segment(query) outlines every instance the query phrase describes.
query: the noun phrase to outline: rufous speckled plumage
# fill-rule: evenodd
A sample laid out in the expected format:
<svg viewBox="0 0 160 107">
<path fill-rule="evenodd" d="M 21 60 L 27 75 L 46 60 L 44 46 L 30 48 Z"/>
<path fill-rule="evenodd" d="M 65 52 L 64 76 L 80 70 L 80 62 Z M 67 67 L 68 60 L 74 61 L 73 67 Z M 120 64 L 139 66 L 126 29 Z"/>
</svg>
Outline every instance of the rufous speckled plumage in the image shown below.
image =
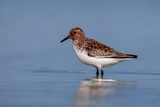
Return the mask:
<svg viewBox="0 0 160 107">
<path fill-rule="evenodd" d="M 137 59 L 137 55 L 133 55 L 125 54 L 119 52 L 110 47 L 95 40 L 85 37 L 85 35 L 82 29 L 80 28 L 74 28 L 72 29 L 71 29 L 68 36 L 61 41 L 61 43 L 66 40 L 68 39 L 72 39 L 73 41 L 73 46 L 76 54 L 80 61 L 85 64 L 89 65 L 94 66 L 97 70 L 96 74 L 98 75 L 99 74 L 98 69 L 98 67 L 101 71 L 101 75 L 103 75 L 103 72 L 102 67 L 107 67 L 112 66 L 116 64 L 125 60 Z"/>
</svg>

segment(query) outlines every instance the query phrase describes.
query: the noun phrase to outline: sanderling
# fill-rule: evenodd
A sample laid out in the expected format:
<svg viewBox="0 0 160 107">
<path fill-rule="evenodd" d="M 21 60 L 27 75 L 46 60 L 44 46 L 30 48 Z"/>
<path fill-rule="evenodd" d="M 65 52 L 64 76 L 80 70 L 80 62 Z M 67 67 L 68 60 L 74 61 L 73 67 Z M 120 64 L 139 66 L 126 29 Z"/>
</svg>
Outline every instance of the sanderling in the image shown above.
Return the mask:
<svg viewBox="0 0 160 107">
<path fill-rule="evenodd" d="M 71 29 L 68 36 L 61 41 L 61 43 L 66 40 L 68 39 L 72 39 L 73 41 L 73 47 L 78 58 L 82 63 L 92 66 L 94 66 L 97 70 L 96 74 L 98 75 L 99 74 L 98 67 L 101 71 L 101 75 L 103 75 L 104 74 L 102 68 L 103 67 L 107 67 L 112 66 L 126 60 L 136 59 L 137 57 L 137 55 L 124 54 L 119 52 L 112 48 L 104 44 L 92 39 L 85 37 L 85 35 L 82 29 L 77 27 L 72 29 Z"/>
</svg>

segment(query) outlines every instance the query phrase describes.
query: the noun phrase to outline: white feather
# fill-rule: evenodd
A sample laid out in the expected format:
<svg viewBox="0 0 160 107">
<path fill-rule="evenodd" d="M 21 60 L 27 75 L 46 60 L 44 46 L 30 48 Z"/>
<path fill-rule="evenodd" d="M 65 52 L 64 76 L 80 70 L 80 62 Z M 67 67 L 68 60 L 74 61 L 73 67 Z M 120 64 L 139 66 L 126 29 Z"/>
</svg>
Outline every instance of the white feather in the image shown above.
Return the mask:
<svg viewBox="0 0 160 107">
<path fill-rule="evenodd" d="M 83 63 L 87 65 L 90 65 L 100 69 L 103 67 L 107 67 L 112 66 L 125 60 L 128 60 L 126 59 L 113 58 L 109 58 L 108 56 L 108 58 L 104 57 L 106 58 L 100 57 L 102 58 L 92 57 L 88 56 L 87 52 L 84 50 L 82 51 L 77 48 L 78 47 L 73 45 L 75 52 L 79 60 Z"/>
</svg>

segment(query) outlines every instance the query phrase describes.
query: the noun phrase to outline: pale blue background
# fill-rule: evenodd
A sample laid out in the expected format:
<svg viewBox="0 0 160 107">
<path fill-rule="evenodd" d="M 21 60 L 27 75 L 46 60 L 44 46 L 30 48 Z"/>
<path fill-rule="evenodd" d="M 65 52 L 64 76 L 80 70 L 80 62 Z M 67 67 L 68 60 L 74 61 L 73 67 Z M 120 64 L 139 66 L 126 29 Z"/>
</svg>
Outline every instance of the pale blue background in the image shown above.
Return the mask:
<svg viewBox="0 0 160 107">
<path fill-rule="evenodd" d="M 81 62 L 77 59 L 72 47 L 72 41 L 68 40 L 61 44 L 60 41 L 68 35 L 70 29 L 77 27 L 82 28 L 87 37 L 95 39 L 123 53 L 134 54 L 138 55 L 138 60 L 123 62 L 115 66 L 107 68 L 103 68 L 106 74 L 104 78 L 110 78 L 127 80 L 138 81 L 134 90 L 133 88 L 130 96 L 124 92 L 117 98 L 116 94 L 112 96 L 110 103 L 106 103 L 111 107 L 115 106 L 119 107 L 119 104 L 128 106 L 149 107 L 154 104 L 158 107 L 160 105 L 159 100 L 160 80 L 159 76 L 160 66 L 159 68 L 160 58 L 160 0 L 82 0 L 78 1 L 74 0 L 63 0 L 59 1 L 53 0 L 1 0 L 0 3 L 0 107 L 19 106 L 46 106 L 44 105 L 53 106 L 63 106 L 68 107 L 73 106 L 76 91 L 80 82 L 85 78 L 92 78 L 95 74 L 95 68 L 81 64 Z M 75 71 L 86 72 L 85 76 L 81 74 L 75 74 Z M 105 103 L 97 103 L 103 106 L 107 105 Z M 122 91 L 128 88 L 121 87 Z M 49 82 L 52 81 L 63 81 L 61 82 Z M 101 100 L 105 102 L 105 97 Z M 48 82 L 43 84 L 44 80 Z M 55 89 L 55 85 L 59 89 Z M 111 77 L 107 74 L 113 75 Z M 115 75 L 122 75 L 116 77 Z M 89 105 L 91 106 L 97 106 L 96 105 Z M 67 87 L 73 87 L 71 88 L 65 88 Z"/>
</svg>

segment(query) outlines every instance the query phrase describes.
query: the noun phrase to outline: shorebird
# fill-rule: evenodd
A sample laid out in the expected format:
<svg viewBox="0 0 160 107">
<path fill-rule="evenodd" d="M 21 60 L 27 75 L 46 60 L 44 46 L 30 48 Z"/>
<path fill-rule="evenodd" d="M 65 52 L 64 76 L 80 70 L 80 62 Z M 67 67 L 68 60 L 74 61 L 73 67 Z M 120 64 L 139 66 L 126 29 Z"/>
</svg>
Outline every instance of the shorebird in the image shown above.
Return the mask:
<svg viewBox="0 0 160 107">
<path fill-rule="evenodd" d="M 93 39 L 87 38 L 84 33 L 82 29 L 77 27 L 72 29 L 71 29 L 68 36 L 61 41 L 61 43 L 66 40 L 68 39 L 72 39 L 73 41 L 73 47 L 76 54 L 79 60 L 83 63 L 87 65 L 93 66 L 95 67 L 97 71 L 96 74 L 99 75 L 99 73 L 98 69 L 102 70 L 101 71 L 101 75 L 104 75 L 102 68 L 103 67 L 107 67 L 112 66 L 121 62 L 127 60 L 137 59 L 137 55 L 124 54 L 120 52 L 119 52 L 112 48 L 108 46 Z"/>
</svg>

